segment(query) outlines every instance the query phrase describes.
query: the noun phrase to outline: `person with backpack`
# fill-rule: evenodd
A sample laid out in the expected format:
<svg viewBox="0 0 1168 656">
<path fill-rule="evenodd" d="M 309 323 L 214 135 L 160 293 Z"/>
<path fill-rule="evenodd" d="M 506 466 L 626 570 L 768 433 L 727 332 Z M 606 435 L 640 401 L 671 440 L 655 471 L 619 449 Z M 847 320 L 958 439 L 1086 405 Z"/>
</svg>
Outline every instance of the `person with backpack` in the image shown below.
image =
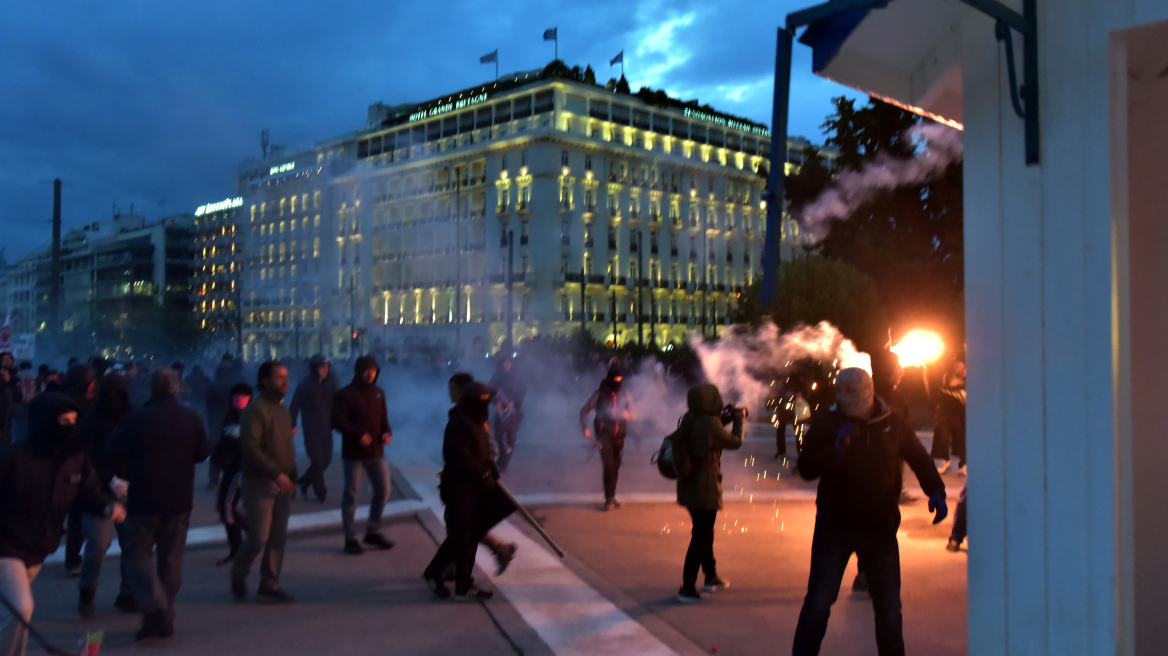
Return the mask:
<svg viewBox="0 0 1168 656">
<path fill-rule="evenodd" d="M 211 462 L 221 472 L 216 501 L 216 509 L 225 528 L 230 554 L 217 562 L 217 567 L 232 564 L 241 546 L 246 525 L 240 514 L 242 450 L 239 442 L 240 432 L 240 416 L 251 401 L 253 389 L 249 384 L 240 382 L 232 386 L 229 391 L 229 405 L 222 421 L 219 438 L 211 454 Z"/>
<path fill-rule="evenodd" d="M 585 439 L 593 441 L 601 454 L 605 500 L 603 510 L 608 511 L 621 507 L 615 496 L 615 492 L 628 424 L 633 417 L 631 397 L 621 389 L 624 372 L 619 365 L 614 364 L 609 368 L 607 376 L 602 380 L 597 391 L 592 394 L 580 412 L 581 425 Z M 595 415 L 593 422 L 595 437 L 587 425 L 588 415 L 594 411 Z"/>
<path fill-rule="evenodd" d="M 699 567 L 704 574 L 703 592 L 715 592 L 729 587 L 728 582 L 718 577 L 713 552 L 714 528 L 717 512 L 723 508 L 721 461 L 723 449 L 737 450 L 742 446 L 746 409 L 733 406 L 725 408 L 719 391 L 715 385 L 706 383 L 691 387 L 687 396 L 688 412 L 682 417 L 678 430 L 673 436 L 673 461 L 677 476 L 677 503 L 687 509 L 692 519 L 691 539 L 684 562 L 682 584 L 677 596 L 679 603 L 694 603 L 702 600 L 696 584 Z M 723 426 L 728 416 L 723 410 L 729 410 L 728 418 L 732 425 L 730 432 Z"/>
</svg>

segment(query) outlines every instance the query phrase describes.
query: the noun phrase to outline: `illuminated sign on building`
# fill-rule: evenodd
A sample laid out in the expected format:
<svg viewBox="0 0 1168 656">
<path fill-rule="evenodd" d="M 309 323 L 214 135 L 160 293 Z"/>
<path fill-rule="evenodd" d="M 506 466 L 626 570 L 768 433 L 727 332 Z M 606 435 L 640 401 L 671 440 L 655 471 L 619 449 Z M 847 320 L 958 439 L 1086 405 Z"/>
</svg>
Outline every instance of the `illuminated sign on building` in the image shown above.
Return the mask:
<svg viewBox="0 0 1168 656">
<path fill-rule="evenodd" d="M 416 112 L 410 115 L 409 122 L 414 122 L 484 102 L 488 99 L 488 94 L 485 93 L 463 99 L 454 102 L 442 104 L 429 109 Z"/>
<path fill-rule="evenodd" d="M 686 117 L 695 118 L 699 120 L 734 129 L 765 136 L 770 136 L 770 131 L 744 122 L 691 109 L 686 107 L 684 114 Z"/>
<path fill-rule="evenodd" d="M 200 216 L 228 209 L 239 207 L 243 204 L 243 197 L 236 197 L 223 200 L 219 202 L 207 204 L 199 207 L 195 212 L 195 216 Z"/>
<path fill-rule="evenodd" d="M 277 166 L 271 167 L 269 175 L 273 175 L 286 172 L 291 171 L 295 169 L 295 162 L 290 162 Z"/>
</svg>

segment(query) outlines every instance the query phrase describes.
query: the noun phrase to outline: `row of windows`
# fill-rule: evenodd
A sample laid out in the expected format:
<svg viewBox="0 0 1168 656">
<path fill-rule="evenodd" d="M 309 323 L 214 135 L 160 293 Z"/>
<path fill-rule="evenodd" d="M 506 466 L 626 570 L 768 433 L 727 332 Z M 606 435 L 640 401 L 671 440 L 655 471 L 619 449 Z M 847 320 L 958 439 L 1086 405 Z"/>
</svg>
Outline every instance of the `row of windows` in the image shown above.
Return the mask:
<svg viewBox="0 0 1168 656">
<path fill-rule="evenodd" d="M 250 222 L 255 222 L 257 218 L 263 219 L 267 217 L 269 210 L 281 217 L 286 215 L 309 210 L 309 193 L 304 193 L 299 195 L 294 195 L 276 200 L 262 202 L 258 205 L 253 204 L 250 208 Z M 322 192 L 318 190 L 312 193 L 312 210 L 320 209 L 322 201 Z"/>
<path fill-rule="evenodd" d="M 705 123 L 691 122 L 666 115 L 628 107 L 620 104 L 599 100 L 589 100 L 589 117 L 595 118 L 621 126 L 631 126 L 638 129 L 703 144 L 751 155 L 769 155 L 770 140 L 740 134 L 734 131 L 711 127 Z M 744 125 L 745 129 L 758 130 L 759 128 Z"/>
</svg>

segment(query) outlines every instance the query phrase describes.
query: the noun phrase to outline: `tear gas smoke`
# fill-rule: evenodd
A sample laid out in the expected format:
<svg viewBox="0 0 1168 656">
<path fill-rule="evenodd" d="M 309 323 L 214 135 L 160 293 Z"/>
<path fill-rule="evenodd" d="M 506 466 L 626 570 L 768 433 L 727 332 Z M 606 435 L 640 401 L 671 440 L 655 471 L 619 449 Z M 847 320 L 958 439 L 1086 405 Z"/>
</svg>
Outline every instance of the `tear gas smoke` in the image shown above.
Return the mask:
<svg viewBox="0 0 1168 656">
<path fill-rule="evenodd" d="M 917 156 L 907 159 L 893 159 L 881 154 L 859 171 L 844 171 L 837 176 L 834 185 L 800 211 L 796 220 L 814 243 L 822 240 L 831 231 L 831 221 L 848 217 L 861 205 L 882 192 L 903 186 L 923 183 L 963 157 L 963 139 L 960 131 L 935 123 L 920 123 L 906 131 L 906 137 L 916 145 Z"/>
<path fill-rule="evenodd" d="M 789 368 L 792 363 L 807 359 L 836 363 L 839 368 L 858 367 L 871 373 L 871 358 L 865 353 L 858 352 L 852 342 L 843 336 L 837 328 L 827 322 L 821 322 L 815 326 L 804 326 L 781 334 L 773 323 L 768 322 L 756 331 L 746 326 L 737 326 L 727 330 L 719 342 L 704 342 L 698 337 L 691 338 L 691 345 L 698 353 L 707 379 L 718 387 L 725 401 L 761 410 L 773 392 L 771 385 L 775 377 Z"/>
</svg>

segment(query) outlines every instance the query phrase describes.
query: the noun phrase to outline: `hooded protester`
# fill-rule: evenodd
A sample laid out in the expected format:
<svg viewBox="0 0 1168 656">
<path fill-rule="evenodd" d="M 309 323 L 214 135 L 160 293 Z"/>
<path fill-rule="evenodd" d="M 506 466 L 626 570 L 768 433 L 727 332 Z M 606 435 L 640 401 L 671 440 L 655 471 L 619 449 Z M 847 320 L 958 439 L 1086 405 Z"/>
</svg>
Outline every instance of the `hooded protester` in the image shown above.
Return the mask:
<svg viewBox="0 0 1168 656">
<path fill-rule="evenodd" d="M 837 403 L 812 421 L 798 465 L 798 472 L 806 481 L 820 479 L 817 492 L 817 512 L 812 544 L 808 590 L 798 619 L 793 648 L 793 656 L 818 655 L 847 564 L 853 552 L 864 566 L 875 613 L 877 651 L 883 656 L 904 654 L 900 586 L 900 561 L 897 534 L 900 522 L 899 502 L 902 462 L 907 462 L 928 496 L 930 512 L 935 510 L 935 525 L 948 515 L 944 485 L 928 454 L 911 429 L 874 394 L 872 379 L 866 371 L 854 367 L 840 371 L 835 383 Z"/>
<path fill-rule="evenodd" d="M 119 501 L 124 501 L 128 490 L 129 473 L 126 461 L 117 462 L 107 460 L 105 454 L 106 442 L 118 424 L 131 410 L 127 382 L 120 376 L 112 374 L 104 377 L 99 381 L 94 408 L 79 421 L 77 428 L 78 439 L 94 467 L 103 486 L 109 489 Z M 86 514 L 83 519 L 85 545 L 82 556 L 82 570 L 80 574 L 78 612 L 83 617 L 90 617 L 96 612 L 94 601 L 106 555 L 116 530 L 120 544 L 125 550 L 127 541 L 121 526 L 104 517 Z M 119 593 L 114 603 L 115 608 L 127 612 L 136 612 L 136 604 L 129 586 L 129 558 L 120 558 L 121 579 Z"/>
<path fill-rule="evenodd" d="M 216 500 L 216 509 L 225 528 L 229 547 L 229 555 L 216 563 L 221 566 L 233 563 L 242 543 L 242 538 L 246 525 L 238 510 L 239 503 L 241 499 L 241 471 L 242 451 L 239 443 L 240 431 L 240 416 L 252 399 L 253 393 L 252 387 L 245 383 L 235 383 L 228 392 L 230 398 L 228 408 L 222 420 L 219 436 L 211 455 L 211 461 L 222 473 Z"/>
<path fill-rule="evenodd" d="M 208 458 L 210 451 L 202 418 L 178 400 L 180 382 L 177 373 L 170 369 L 160 369 L 151 376 L 149 401 L 122 420 L 108 440 L 104 450 L 108 462 L 127 461 L 130 484 L 127 499 L 127 517 L 123 531 L 126 541 L 123 557 L 129 559 L 130 586 L 143 620 L 137 640 L 171 637 L 174 629 L 174 602 L 181 586 L 182 564 L 193 501 L 195 466 Z"/>
<path fill-rule="evenodd" d="M 495 431 L 494 437 L 497 444 L 498 453 L 497 464 L 500 472 L 505 473 L 515 447 L 518 432 L 524 417 L 522 409 L 527 390 L 527 384 L 522 374 L 516 367 L 513 358 L 508 355 L 502 358 L 497 370 L 488 383 L 489 388 L 496 390 L 495 405 L 496 410 Z"/>
<path fill-rule="evenodd" d="M 332 406 L 337 392 L 336 379 L 330 375 L 330 363 L 327 357 L 315 354 L 309 361 L 309 373 L 297 386 L 289 407 L 293 425 L 301 418 L 303 442 L 310 464 L 299 482 L 301 495 L 306 498 L 310 486 L 318 502 L 324 503 L 327 495 L 324 473 L 331 463 L 334 448 L 331 421 Z"/>
<path fill-rule="evenodd" d="M 677 502 L 689 511 L 692 521 L 691 539 L 684 562 L 682 584 L 677 597 L 678 601 L 689 603 L 700 601 L 701 597 L 696 587 L 699 566 L 704 574 L 703 592 L 715 592 L 729 587 L 728 583 L 717 576 L 713 552 L 714 526 L 717 512 L 723 508 L 721 460 L 723 449 L 738 450 L 742 445 L 746 411 L 742 408 L 733 408 L 731 415 L 732 431 L 726 431 L 722 421 L 724 406 L 717 386 L 708 383 L 691 386 L 687 396 L 688 411 L 683 417 L 679 427 L 676 456 L 686 457 L 691 462 L 688 474 L 677 479 Z"/>
<path fill-rule="evenodd" d="M 61 383 L 60 390 L 71 398 L 77 406 L 79 417 L 84 418 L 92 407 L 96 393 L 96 372 L 92 366 L 74 363 L 70 365 Z M 81 573 L 82 561 L 81 553 L 84 542 L 84 513 L 77 507 L 70 511 L 67 526 L 64 563 L 66 571 L 72 576 L 77 576 Z"/>
<path fill-rule="evenodd" d="M 514 507 L 498 487 L 499 474 L 493 460 L 488 419 L 494 391 L 480 382 L 472 382 L 463 389 L 455 406 L 450 413 L 443 439 L 444 468 L 440 475 L 439 492 L 445 507 L 446 538 L 423 573 L 423 579 L 434 594 L 443 599 L 451 596 L 442 579 L 447 566 L 453 562 L 455 570 L 455 599 L 469 601 L 490 598 L 494 594 L 474 586 L 472 574 L 478 544 L 493 526 L 514 511 Z"/>
<path fill-rule="evenodd" d="M 19 388 L 14 388 L 12 383 L 16 381 L 16 372 L 8 367 L 0 366 L 0 449 L 12 442 L 12 426 L 19 403 Z"/>
<path fill-rule="evenodd" d="M 603 484 L 605 497 L 604 510 L 608 511 L 620 507 L 615 494 L 628 423 L 633 418 L 631 396 L 621 389 L 624 371 L 617 363 L 609 367 L 607 376 L 602 380 L 597 391 L 593 393 L 581 410 L 580 419 L 585 439 L 594 441 L 601 456 L 603 471 Z M 588 415 L 595 410 L 594 424 L 595 439 L 587 425 Z"/>
<path fill-rule="evenodd" d="M 346 554 L 359 555 L 365 551 L 356 537 L 354 521 L 357 498 L 361 488 L 362 472 L 368 473 L 373 490 L 363 543 L 383 550 L 392 548 L 395 544 L 380 533 L 380 519 L 390 492 L 390 474 L 388 464 L 384 457 L 384 447 L 390 443 L 392 432 L 388 419 L 384 392 L 378 386 L 379 366 L 372 354 L 357 357 L 353 381 L 336 393 L 332 411 L 332 427 L 342 435 L 342 455 L 345 486 L 341 507 Z"/>
<path fill-rule="evenodd" d="M 206 410 L 209 425 L 223 417 L 228 409 L 228 402 L 229 390 L 234 384 L 245 382 L 239 367 L 230 354 L 224 354 L 221 359 L 214 373 L 213 378 L 207 386 L 204 395 L 204 406 Z M 208 469 L 207 490 L 216 489 L 219 483 L 220 471 L 212 462 Z"/>
<path fill-rule="evenodd" d="M 102 491 L 99 479 L 76 437 L 77 405 L 65 394 L 44 392 L 31 402 L 29 410 L 29 428 L 27 439 L 0 451 L 0 499 L 22 501 L 0 503 L 0 593 L 21 615 L 23 622 L 13 617 L 6 606 L 0 606 L 0 653 L 21 656 L 26 652 L 28 633 L 25 623 L 31 620 L 33 605 L 31 586 L 45 558 L 59 547 L 68 510 L 75 502 L 86 512 L 121 521 L 125 516 L 123 507 Z"/>
</svg>

